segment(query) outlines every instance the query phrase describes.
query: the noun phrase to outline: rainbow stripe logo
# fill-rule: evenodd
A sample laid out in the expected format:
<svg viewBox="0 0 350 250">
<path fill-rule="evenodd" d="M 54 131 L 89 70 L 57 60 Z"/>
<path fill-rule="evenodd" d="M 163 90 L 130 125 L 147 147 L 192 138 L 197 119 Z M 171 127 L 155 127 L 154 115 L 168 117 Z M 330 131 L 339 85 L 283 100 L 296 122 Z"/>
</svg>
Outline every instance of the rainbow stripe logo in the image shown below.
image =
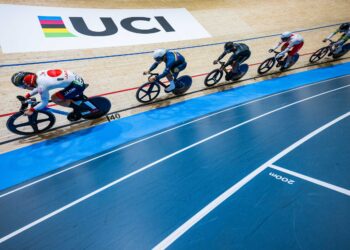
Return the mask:
<svg viewBox="0 0 350 250">
<path fill-rule="evenodd" d="M 45 37 L 75 37 L 75 35 L 69 32 L 66 27 L 61 17 L 59 16 L 38 16 L 42 29 L 44 33 Z"/>
</svg>

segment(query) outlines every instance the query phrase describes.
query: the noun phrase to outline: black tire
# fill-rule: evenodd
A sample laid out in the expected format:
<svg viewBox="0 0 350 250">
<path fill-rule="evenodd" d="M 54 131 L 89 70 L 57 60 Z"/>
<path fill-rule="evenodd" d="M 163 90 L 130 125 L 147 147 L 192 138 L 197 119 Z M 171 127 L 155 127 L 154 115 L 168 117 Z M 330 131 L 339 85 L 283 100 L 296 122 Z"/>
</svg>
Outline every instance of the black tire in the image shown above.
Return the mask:
<svg viewBox="0 0 350 250">
<path fill-rule="evenodd" d="M 143 103 L 147 103 L 153 101 L 158 96 L 160 92 L 160 88 L 159 84 L 155 83 L 146 83 L 142 85 L 141 85 L 136 92 L 136 98 L 139 102 Z"/>
<path fill-rule="evenodd" d="M 6 125 L 9 131 L 16 134 L 21 135 L 32 135 L 41 133 L 46 131 L 50 129 L 55 123 L 56 119 L 54 115 L 50 112 L 41 110 L 42 111 L 36 111 L 30 116 L 24 116 L 22 112 L 18 112 L 12 115 L 7 121 Z M 26 119 L 27 117 L 28 121 L 15 124 L 18 119 L 23 119 L 21 118 Z M 23 130 L 20 129 L 23 128 Z M 27 128 L 28 130 L 25 129 Z"/>
<path fill-rule="evenodd" d="M 257 72 L 261 75 L 266 73 L 275 65 L 276 59 L 274 57 L 270 57 L 272 58 L 269 58 L 262 62 L 259 66 Z"/>
<path fill-rule="evenodd" d="M 320 48 L 320 49 L 313 53 L 309 59 L 310 64 L 311 63 L 315 63 L 318 62 L 318 61 L 326 56 L 329 50 L 329 49 L 328 45 L 327 47 Z"/>
<path fill-rule="evenodd" d="M 344 45 L 342 50 L 340 53 L 334 54 L 333 52 L 333 58 L 336 59 L 337 59 L 345 55 L 349 50 L 350 44 L 345 44 L 347 45 Z"/>
<path fill-rule="evenodd" d="M 97 112 L 85 115 L 82 115 L 83 118 L 89 120 L 96 119 L 101 117 L 105 115 L 109 112 L 111 108 L 111 104 L 109 100 L 106 98 L 97 96 L 95 97 L 88 98 L 88 101 L 92 103 L 99 111 Z"/>
<path fill-rule="evenodd" d="M 179 77 L 176 81 L 176 85 L 181 87 L 178 87 L 176 88 L 171 92 L 176 95 L 180 95 L 184 93 L 191 87 L 192 83 L 192 78 L 189 76 L 187 75 Z"/>
<path fill-rule="evenodd" d="M 216 69 L 212 71 L 206 76 L 206 77 L 204 81 L 204 84 L 208 87 L 214 86 L 216 84 L 220 81 L 223 75 L 223 72 L 221 70 L 217 69 Z"/>
</svg>

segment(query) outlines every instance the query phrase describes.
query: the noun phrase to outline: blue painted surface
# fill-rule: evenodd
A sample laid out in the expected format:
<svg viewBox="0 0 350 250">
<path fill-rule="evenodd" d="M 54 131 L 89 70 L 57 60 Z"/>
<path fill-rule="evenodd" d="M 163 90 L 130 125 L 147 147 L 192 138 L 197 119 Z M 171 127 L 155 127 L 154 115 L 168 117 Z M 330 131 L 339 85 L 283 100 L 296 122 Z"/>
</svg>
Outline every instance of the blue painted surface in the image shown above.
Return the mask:
<svg viewBox="0 0 350 250">
<path fill-rule="evenodd" d="M 45 61 L 31 62 L 12 64 L 0 64 L 0 68 L 3 67 L 12 67 L 28 65 L 43 64 L 53 63 L 66 62 L 79 61 L 90 60 L 103 59 L 117 57 L 134 56 L 153 53 L 153 51 L 145 51 L 141 52 L 122 54 L 116 54 L 104 56 L 87 57 L 81 58 L 64 59 L 60 60 L 53 60 Z M 225 42 L 220 42 L 200 45 L 190 46 L 175 48 L 170 48 L 173 50 L 181 50 L 197 48 L 212 46 L 221 45 L 228 41 L 223 41 Z M 341 24 L 342 23 L 336 23 L 338 24 L 334 24 L 316 27 L 312 28 L 296 30 L 292 32 L 305 32 L 320 29 L 337 26 Z M 236 42 L 240 42 L 254 40 L 271 37 L 278 36 L 280 36 L 279 32 L 278 34 L 274 34 L 256 37 L 246 39 L 236 40 L 234 41 Z"/>
<path fill-rule="evenodd" d="M 42 142 L 20 149 L 16 150 L 0 155 L 0 160 L 2 164 L 0 167 L 0 174 L 3 178 L 0 181 L 0 189 L 4 189 L 69 164 L 113 148 L 117 146 L 184 122 L 215 111 L 229 107 L 271 94 L 283 91 L 307 84 L 323 80 L 348 74 L 350 70 L 350 63 L 344 63 L 331 67 L 318 69 L 268 80 L 226 91 L 188 100 L 171 106 L 146 112 L 108 123 L 86 129 L 64 136 Z"/>
<path fill-rule="evenodd" d="M 349 210 L 350 204 L 347 196 L 303 180 L 272 169 L 267 169 L 212 212 L 176 241 L 169 249 L 259 249 L 263 250 L 278 249 L 308 249 L 312 250 L 323 249 L 349 249 L 350 245 L 348 225 L 350 221 Z M 295 180 L 294 185 L 288 185 L 269 176 L 270 172 Z"/>
<path fill-rule="evenodd" d="M 285 157 L 276 162 L 276 165 L 304 174 L 341 187 L 350 190 L 349 168 L 350 150 L 350 117 L 333 126 L 319 136 L 309 141 L 289 154 Z M 339 105 L 345 106 L 350 103 L 349 99 L 344 99 L 345 103 Z M 327 171 L 327 175 L 322 174 Z"/>
<path fill-rule="evenodd" d="M 20 248 L 49 249 L 83 248 L 106 249 L 149 249 L 160 241 L 211 201 L 260 165 L 305 135 L 348 111 L 350 103 L 345 101 L 350 95 L 350 88 L 348 87 L 309 100 L 279 111 L 238 128 L 158 164 L 153 168 L 143 172 L 69 209 L 0 245 L 4 249 Z M 307 97 L 343 86 L 348 86 L 348 77 L 302 88 L 240 107 L 180 128 L 96 160 L 85 165 L 0 199 L 0 214 L 6 214 L 0 224 L 0 238 L 33 221 L 145 165 L 201 139 L 271 110 Z M 198 245 L 213 246 L 218 238 L 226 241 L 227 246 L 232 244 L 232 237 L 240 244 L 262 245 L 267 244 L 270 250 L 286 241 L 291 248 L 298 243 L 289 232 L 297 227 L 303 228 L 297 232 L 297 238 L 303 232 L 303 237 L 310 239 L 316 234 L 327 234 L 322 239 L 327 247 L 330 239 L 335 239 L 344 244 L 347 240 L 342 233 L 348 223 L 339 220 L 348 218 L 349 203 L 328 193 L 322 197 L 324 190 L 316 189 L 309 185 L 295 186 L 298 190 L 284 189 L 274 195 L 274 189 L 267 189 L 275 179 L 262 180 L 263 187 L 257 186 L 247 195 L 234 197 L 234 207 L 223 204 L 225 209 L 220 211 L 220 217 L 215 213 L 209 215 L 204 225 L 214 223 L 212 227 L 207 227 L 192 239 Z M 321 205 L 325 206 L 330 199 L 333 206 L 321 207 L 311 220 L 290 220 L 292 215 L 298 216 L 310 213 Z M 234 237 L 236 232 L 242 231 L 245 235 L 252 235 L 255 242 L 250 243 Z M 298 206 L 294 206 L 296 199 L 299 204 L 308 204 L 313 209 L 300 211 Z M 311 222 L 324 222 L 328 227 L 304 227 Z M 274 228 L 276 237 L 272 243 L 265 239 Z M 182 238 L 173 247 L 182 249 Z M 235 222 L 235 217 L 243 211 L 248 218 L 240 216 Z M 328 175 L 328 169 L 322 169 L 322 175 Z M 243 207 L 254 204 L 256 209 Z M 337 216 L 328 212 L 338 210 Z M 324 136 L 332 135 L 326 130 Z M 273 214 L 279 219 L 274 221 Z M 220 232 L 228 232 L 221 236 Z M 282 227 L 288 232 L 283 233 Z"/>
<path fill-rule="evenodd" d="M 4 249 L 22 248 L 45 249 L 150 249 L 210 202 L 259 166 L 301 138 L 330 121 L 349 111 L 350 103 L 344 101 L 350 97 L 350 86 L 291 106 L 247 124 L 159 163 L 154 167 L 134 176 L 59 214 L 0 245 Z M 185 126 L 85 164 L 79 167 L 4 197 L 0 199 L 0 214 L 6 214 L 0 224 L 0 237 L 6 235 L 131 172 L 202 139 L 272 110 L 308 97 L 347 85 L 350 77 L 344 77 L 275 96 L 237 108 Z M 234 239 L 241 240 L 234 234 L 241 231 L 256 240 L 249 245 L 269 244 L 271 250 L 287 241 L 288 246 L 295 246 L 296 242 L 292 229 L 299 228 L 297 236 L 310 241 L 317 237 L 324 241 L 327 247 L 331 239 L 338 240 L 337 244 L 346 243 L 348 238 L 344 238 L 350 207 L 349 201 L 322 189 L 316 188 L 312 185 L 299 182 L 292 188 L 267 177 L 252 183 L 254 188 L 247 193 L 245 188 L 233 198 L 234 202 L 222 203 L 225 209 L 220 211 L 219 215 L 214 211 L 204 221 L 204 225 L 213 225 L 200 230 L 200 237 L 190 238 L 194 241 L 200 239 L 199 244 L 210 246 L 215 242 L 215 237 L 226 241 L 227 246 Z M 317 225 L 307 226 L 311 222 L 324 222 L 326 227 Z M 190 242 L 187 247 L 177 247 L 176 242 L 173 247 L 181 249 L 192 249 Z M 323 167 L 321 175 L 326 176 L 329 171 Z M 326 129 L 319 135 L 331 136 Z M 299 220 L 291 220 L 294 213 Z M 306 219 L 302 218 L 303 213 L 307 215 Z M 343 249 L 335 245 L 334 249 Z M 269 237 L 275 241 L 267 241 Z M 317 209 L 318 213 L 311 214 Z M 272 230 L 276 234 L 269 234 Z M 183 244 L 180 237 L 179 244 Z M 313 246 L 312 242 L 306 246 Z"/>
</svg>

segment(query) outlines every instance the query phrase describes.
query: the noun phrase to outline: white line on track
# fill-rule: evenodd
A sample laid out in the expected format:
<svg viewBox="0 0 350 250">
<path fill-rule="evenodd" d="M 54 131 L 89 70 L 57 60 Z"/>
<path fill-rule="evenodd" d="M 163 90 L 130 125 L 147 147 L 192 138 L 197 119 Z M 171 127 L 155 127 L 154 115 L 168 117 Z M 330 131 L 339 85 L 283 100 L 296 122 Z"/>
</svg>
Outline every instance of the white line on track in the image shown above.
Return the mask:
<svg viewBox="0 0 350 250">
<path fill-rule="evenodd" d="M 219 136 L 232 130 L 242 126 L 246 124 L 284 109 L 297 104 L 335 91 L 349 87 L 350 85 L 346 85 L 341 87 L 318 94 L 289 104 L 265 113 L 241 123 L 231 127 L 197 142 L 170 154 L 141 168 L 110 183 L 82 197 L 54 211 L 11 233 L 1 238 L 0 239 L 0 243 L 1 243 L 15 236 L 56 215 L 74 206 L 79 203 L 84 201 L 97 194 L 113 186 L 154 166 L 168 159 L 185 151 L 203 143 Z M 270 165 L 274 162 L 270 160 L 268 165 Z M 273 161 L 277 156 L 272 159 Z M 256 170 L 257 172 L 260 170 Z"/>
<path fill-rule="evenodd" d="M 299 146 L 324 130 L 345 118 L 349 116 L 350 112 L 348 112 L 317 129 L 307 135 L 291 145 L 262 165 L 249 174 L 241 180 L 228 189 L 202 209 L 173 232 L 153 248 L 155 250 L 165 249 L 169 246 L 186 232 L 198 222 L 227 199 L 235 193 L 242 187 L 250 181 L 267 168 L 271 166 L 275 162 Z"/>
<path fill-rule="evenodd" d="M 334 185 L 317 179 L 301 174 L 284 168 L 274 165 L 269 166 L 269 167 L 288 174 L 313 183 L 326 188 L 337 192 L 342 193 L 348 196 L 350 196 L 350 190 Z"/>
<path fill-rule="evenodd" d="M 349 77 L 349 75 L 344 75 L 346 76 L 342 76 L 306 85 L 296 88 L 278 93 L 274 94 L 261 98 L 245 103 L 232 107 L 210 114 L 183 124 L 163 131 L 142 139 L 110 151 L 106 153 L 102 154 L 98 156 L 82 162 L 54 173 L 21 186 L 10 191 L 4 193 L 0 195 L 0 198 L 4 197 L 8 195 L 16 192 L 46 180 L 73 169 L 74 169 L 85 164 L 113 153 L 129 147 L 139 143 L 155 137 L 171 131 L 188 125 L 222 113 L 244 106 L 257 102 L 276 96 L 281 95 L 286 93 L 316 85 L 336 79 L 340 79 L 342 78 Z"/>
</svg>

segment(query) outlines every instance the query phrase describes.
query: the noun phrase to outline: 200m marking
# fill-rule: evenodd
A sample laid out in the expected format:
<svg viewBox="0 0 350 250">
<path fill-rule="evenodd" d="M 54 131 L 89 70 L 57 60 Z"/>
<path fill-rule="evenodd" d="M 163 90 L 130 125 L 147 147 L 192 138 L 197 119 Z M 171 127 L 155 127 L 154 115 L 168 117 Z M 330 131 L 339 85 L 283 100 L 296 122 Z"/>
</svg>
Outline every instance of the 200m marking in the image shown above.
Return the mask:
<svg viewBox="0 0 350 250">
<path fill-rule="evenodd" d="M 286 177 L 284 177 L 275 173 L 271 172 L 269 174 L 270 176 L 276 178 L 274 179 L 279 180 L 283 182 L 291 185 L 294 184 L 295 181 Z"/>
</svg>

